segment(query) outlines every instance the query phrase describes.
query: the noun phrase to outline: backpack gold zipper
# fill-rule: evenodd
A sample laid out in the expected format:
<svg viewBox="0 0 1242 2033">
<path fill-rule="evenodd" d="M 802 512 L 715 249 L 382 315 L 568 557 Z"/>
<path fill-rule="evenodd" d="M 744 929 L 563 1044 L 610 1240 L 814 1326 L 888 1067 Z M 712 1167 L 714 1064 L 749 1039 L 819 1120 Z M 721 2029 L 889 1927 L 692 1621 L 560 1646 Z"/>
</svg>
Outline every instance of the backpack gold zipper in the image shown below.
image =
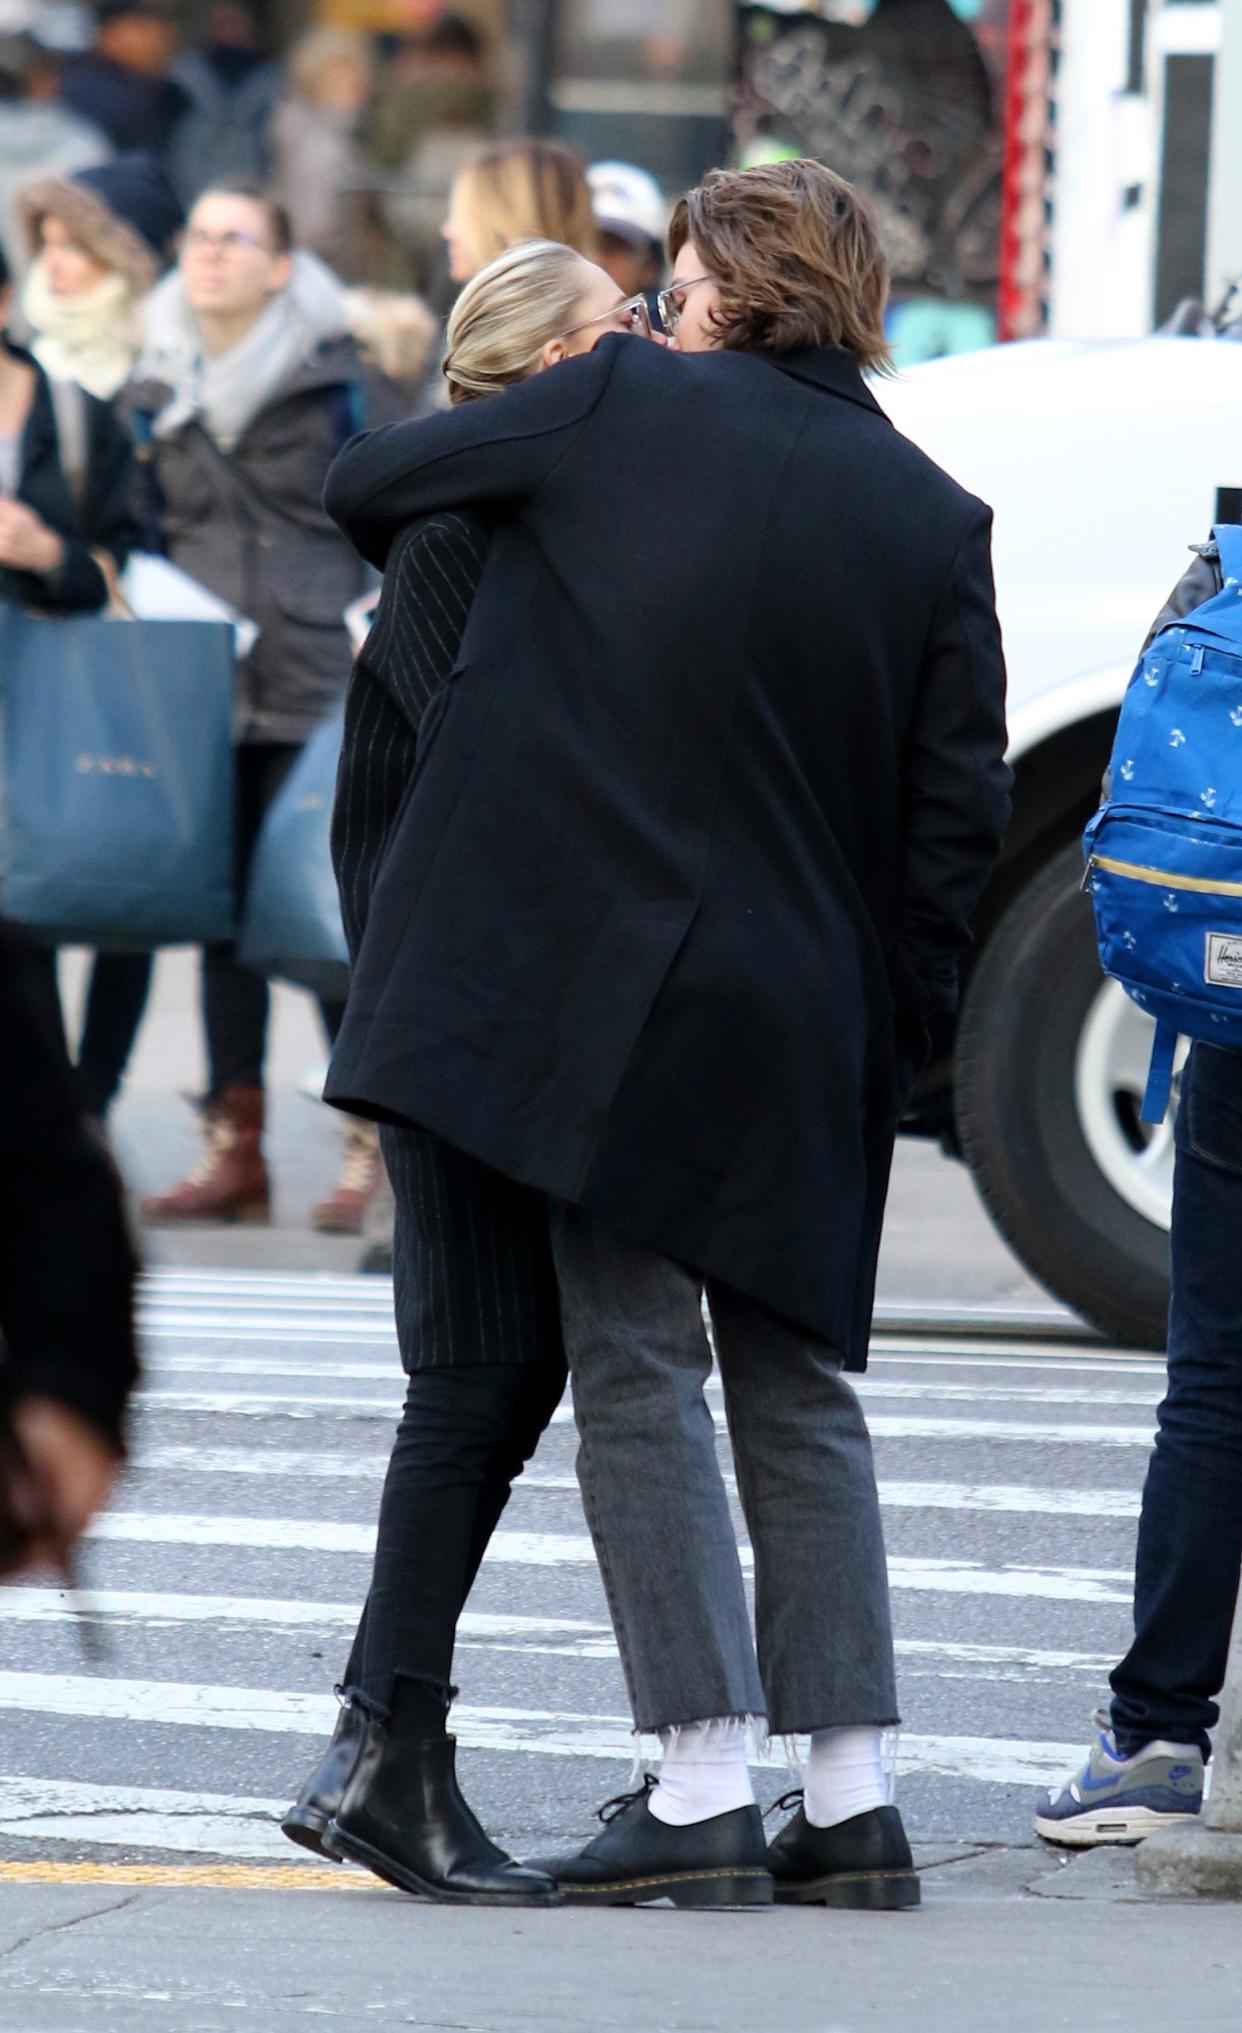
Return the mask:
<svg viewBox="0 0 1242 2033">
<path fill-rule="evenodd" d="M 1097 867 L 1109 873 L 1164 888 L 1219 896 L 1242 897 L 1242 882 L 1221 882 L 1177 874 L 1092 853 L 1089 863 L 1089 870 Z"/>
</svg>

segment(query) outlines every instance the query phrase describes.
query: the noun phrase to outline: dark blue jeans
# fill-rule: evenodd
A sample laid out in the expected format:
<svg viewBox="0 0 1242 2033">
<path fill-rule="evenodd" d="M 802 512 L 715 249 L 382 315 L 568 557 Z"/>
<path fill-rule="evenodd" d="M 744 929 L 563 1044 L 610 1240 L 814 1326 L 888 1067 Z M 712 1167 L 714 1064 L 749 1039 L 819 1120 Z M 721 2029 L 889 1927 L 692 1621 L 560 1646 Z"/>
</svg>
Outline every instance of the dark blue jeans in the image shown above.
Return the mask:
<svg viewBox="0 0 1242 2033">
<path fill-rule="evenodd" d="M 1156 1738 L 1208 1747 L 1208 1730 L 1216 1723 L 1242 1562 L 1242 1052 L 1195 1044 L 1183 1080 L 1177 1124 L 1168 1382 L 1142 1500 L 1136 1568 L 1134 1645 L 1112 1675 L 1112 1717 L 1118 1748 L 1127 1756 Z"/>
</svg>

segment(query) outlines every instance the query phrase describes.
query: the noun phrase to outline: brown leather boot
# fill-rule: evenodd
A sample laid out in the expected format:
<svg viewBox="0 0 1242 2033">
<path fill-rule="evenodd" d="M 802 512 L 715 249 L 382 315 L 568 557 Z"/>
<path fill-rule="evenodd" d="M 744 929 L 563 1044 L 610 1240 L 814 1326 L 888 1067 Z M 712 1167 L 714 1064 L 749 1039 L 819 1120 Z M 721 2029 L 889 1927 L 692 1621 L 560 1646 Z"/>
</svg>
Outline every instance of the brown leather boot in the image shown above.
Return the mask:
<svg viewBox="0 0 1242 2033">
<path fill-rule="evenodd" d="M 270 1221 L 270 1187 L 262 1147 L 264 1097 L 262 1089 L 237 1086 L 226 1088 L 218 1100 L 201 1106 L 207 1147 L 195 1170 L 166 1194 L 147 1197 L 141 1204 L 142 1219 L 149 1224 L 192 1222 L 215 1223 L 245 1222 L 264 1223 Z"/>
<path fill-rule="evenodd" d="M 383 1182 L 384 1174 L 377 1126 L 369 1121 L 348 1119 L 345 1128 L 345 1150 L 341 1173 L 329 1197 L 312 1208 L 309 1219 L 311 1227 L 319 1232 L 352 1235 L 362 1235 L 368 1210 Z"/>
</svg>

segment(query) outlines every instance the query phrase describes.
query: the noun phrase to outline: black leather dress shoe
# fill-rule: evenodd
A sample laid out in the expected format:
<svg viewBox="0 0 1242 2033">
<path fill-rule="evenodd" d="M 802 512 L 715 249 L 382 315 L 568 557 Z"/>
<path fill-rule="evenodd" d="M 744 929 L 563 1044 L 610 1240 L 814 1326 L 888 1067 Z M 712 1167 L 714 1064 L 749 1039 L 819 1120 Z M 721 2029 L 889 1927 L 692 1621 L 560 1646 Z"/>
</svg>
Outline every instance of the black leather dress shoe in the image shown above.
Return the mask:
<svg viewBox="0 0 1242 2033">
<path fill-rule="evenodd" d="M 366 1726 L 366 1715 L 357 1704 L 346 1701 L 342 1706 L 334 1733 L 324 1758 L 281 1823 L 282 1830 L 290 1840 L 331 1861 L 340 1861 L 324 1848 L 323 1839 L 329 1824 L 339 1808 L 360 1751 Z"/>
<path fill-rule="evenodd" d="M 902 1910 L 920 1906 L 921 1888 L 899 1812 L 892 1805 L 875 1808 L 825 1830 L 808 1822 L 800 1793 L 786 1797 L 799 1802 L 797 1811 L 773 1841 L 768 1853 L 777 1903 L 816 1904 L 845 1909 Z"/>
<path fill-rule="evenodd" d="M 329 1853 L 365 1866 L 387 1882 L 416 1896 L 452 1903 L 520 1905 L 557 1904 L 557 1890 L 548 1876 L 514 1861 L 488 1839 L 460 1792 L 455 1773 L 455 1738 L 446 1735 L 416 1740 L 401 1730 L 398 1704 L 390 1725 L 369 1721 L 353 1776 L 324 1840 Z"/>
<path fill-rule="evenodd" d="M 651 1813 L 647 1796 L 654 1782 L 649 1777 L 642 1788 L 608 1803 L 599 1812 L 605 1831 L 578 1854 L 536 1861 L 533 1867 L 548 1874 L 555 1882 L 565 1903 L 575 1905 L 638 1905 L 668 1903 L 681 1907 L 743 1907 L 771 1905 L 773 1893 L 761 1815 L 754 1804 L 687 1826 L 668 1826 Z"/>
</svg>

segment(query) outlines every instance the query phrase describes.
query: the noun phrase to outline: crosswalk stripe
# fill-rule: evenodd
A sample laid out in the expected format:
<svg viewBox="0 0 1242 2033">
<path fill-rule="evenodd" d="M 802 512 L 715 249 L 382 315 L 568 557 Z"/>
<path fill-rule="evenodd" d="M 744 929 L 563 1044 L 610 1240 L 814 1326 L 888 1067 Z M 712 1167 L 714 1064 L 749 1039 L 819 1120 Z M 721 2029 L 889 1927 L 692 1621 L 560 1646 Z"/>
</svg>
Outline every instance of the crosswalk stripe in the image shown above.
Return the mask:
<svg viewBox="0 0 1242 2033">
<path fill-rule="evenodd" d="M 308 1322 L 291 1315 L 262 1318 L 154 1315 L 140 1313 L 140 1329 L 147 1340 L 174 1340 L 182 1348 L 197 1342 L 300 1347 L 381 1346 L 396 1352 L 396 1339 L 392 1323 L 379 1318 L 328 1320 L 317 1316 Z M 888 1367 L 1040 1372 L 1047 1375 L 1072 1371 L 1150 1379 L 1154 1388 L 1164 1382 L 1165 1363 L 1141 1358 L 1084 1357 L 1070 1354 L 1032 1357 L 1016 1346 L 983 1354 L 963 1343 L 923 1345 L 913 1350 L 902 1342 L 877 1339 L 871 1345 L 871 1368 L 858 1380 L 863 1389 L 876 1382 Z M 296 1355 L 278 1367 L 274 1358 L 242 1359 L 243 1372 L 315 1375 L 376 1374 L 391 1378 L 396 1372 L 393 1360 L 372 1370 L 346 1362 L 303 1366 Z M 151 1365 L 155 1372 L 175 1368 L 201 1368 L 205 1360 L 218 1367 L 220 1357 L 187 1354 L 178 1360 L 156 1350 Z M 1088 1395 L 1104 1402 L 1125 1402 L 1093 1388 Z"/>
<path fill-rule="evenodd" d="M 338 1707 L 333 1697 L 280 1690 L 139 1679 L 110 1679 L 0 1671 L 0 1710 L 179 1727 L 206 1727 L 242 1733 L 307 1734 L 326 1737 L 334 1727 Z M 452 1713 L 453 1732 L 464 1747 L 495 1752 L 632 1761 L 635 1741 L 625 1717 L 455 1704 Z M 1081 1756 L 1081 1746 L 968 1736 L 933 1736 L 902 1733 L 898 1769 L 985 1779 L 990 1784 L 1037 1783 Z M 764 1768 L 784 1768 L 785 1758 L 775 1745 L 755 1763 Z"/>
<path fill-rule="evenodd" d="M 81 1614 L 126 1628 L 156 1630 L 180 1625 L 215 1624 L 260 1630 L 355 1629 L 359 1604 L 115 1589 L 88 1592 L 77 1609 L 62 1589 L 0 1586 L 0 1623 L 70 1624 Z M 618 1650 L 607 1623 L 575 1619 L 486 1613 L 467 1610 L 458 1626 L 458 1643 L 468 1649 L 514 1649 L 591 1660 L 615 1660 Z M 934 1639 L 897 1639 L 896 1654 L 913 1662 L 935 1662 L 942 1668 L 971 1669 L 971 1677 L 995 1678 L 979 1668 L 1003 1668 L 1000 1677 L 1073 1672 L 1104 1678 L 1114 1661 L 1104 1654 L 1016 1645 L 981 1644 Z"/>
<path fill-rule="evenodd" d="M 374 1527 L 331 1521 L 173 1513 L 111 1512 L 96 1519 L 88 1531 L 94 1540 L 134 1544 L 181 1545 L 370 1556 L 374 1547 Z M 1062 1601 L 1097 1602 L 1129 1601 L 1131 1593 L 1124 1570 L 1083 1568 L 1057 1565 L 989 1567 L 967 1560 L 893 1557 L 888 1561 L 891 1587 L 946 1593 L 1039 1597 Z M 515 1565 L 530 1567 L 596 1566 L 594 1546 L 586 1534 L 498 1531 L 491 1542 L 484 1566 Z M 753 1569 L 752 1549 L 744 1544 L 738 1549 L 744 1569 Z"/>
<path fill-rule="evenodd" d="M 944 1402 L 1068 1405 L 1155 1408 L 1157 1392 L 1074 1385 L 990 1385 L 983 1382 L 919 1381 L 868 1375 L 857 1380 L 863 1400 L 898 1398 Z M 311 1362 L 296 1356 L 250 1354 L 210 1358 L 212 1377 L 291 1377 L 311 1381 L 374 1381 L 393 1386 L 401 1377 L 393 1362 L 361 1362 L 354 1360 Z M 154 1377 L 189 1374 L 201 1376 L 204 1362 L 197 1355 L 183 1353 L 161 1357 L 150 1369 Z M 711 1378 L 708 1385 L 709 1397 L 721 1395 L 720 1381 Z M 320 1401 L 308 1394 L 307 1403 Z"/>
<path fill-rule="evenodd" d="M 312 1868 L 315 1860 L 287 1841 L 276 1825 L 290 1802 L 241 1796 L 0 1776 L 0 1836 L 72 1842 L 279 1861 L 299 1870 Z"/>
<path fill-rule="evenodd" d="M 1151 1448 L 1155 1425 L 1124 1425 L 1042 1421 L 1038 1422 L 868 1414 L 868 1427 L 875 1438 L 1011 1441 L 1020 1443 Z M 188 1415 L 300 1420 L 331 1418 L 333 1423 L 378 1421 L 391 1426 L 397 1415 L 397 1405 L 350 1394 L 326 1393 L 310 1397 L 303 1394 L 191 1391 L 154 1387 L 141 1393 L 138 1406 Z M 570 1424 L 572 1415 L 566 1406 L 553 1414 L 552 1425 Z M 723 1412 L 713 1414 L 718 1430 L 725 1431 Z"/>
<path fill-rule="evenodd" d="M 882 1506 L 893 1509 L 926 1509 L 1004 1514 L 1130 1519 L 1138 1515 L 1140 1497 L 1131 1489 L 1044 1488 L 1025 1485 L 974 1485 L 957 1483 L 880 1480 L 879 1489 Z M 130 1464 L 130 1476 L 161 1473 L 340 1481 L 379 1485 L 387 1465 L 379 1454 L 362 1456 L 298 1450 L 206 1448 L 170 1445 L 144 1448 Z M 575 1473 L 546 1471 L 536 1466 L 523 1470 L 518 1492 L 577 1493 L 578 1483 Z M 732 1488 L 735 1479 L 726 1473 L 725 1482 Z"/>
</svg>

